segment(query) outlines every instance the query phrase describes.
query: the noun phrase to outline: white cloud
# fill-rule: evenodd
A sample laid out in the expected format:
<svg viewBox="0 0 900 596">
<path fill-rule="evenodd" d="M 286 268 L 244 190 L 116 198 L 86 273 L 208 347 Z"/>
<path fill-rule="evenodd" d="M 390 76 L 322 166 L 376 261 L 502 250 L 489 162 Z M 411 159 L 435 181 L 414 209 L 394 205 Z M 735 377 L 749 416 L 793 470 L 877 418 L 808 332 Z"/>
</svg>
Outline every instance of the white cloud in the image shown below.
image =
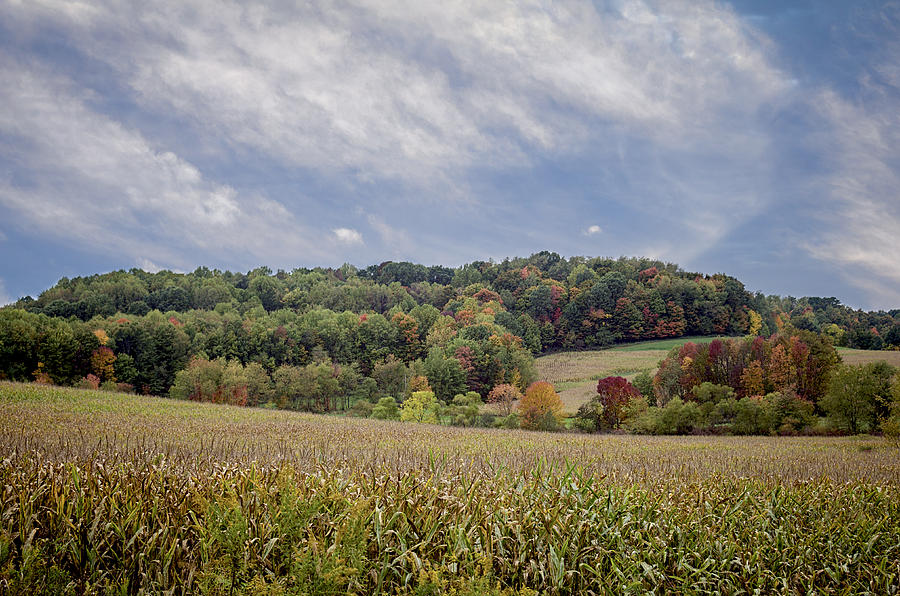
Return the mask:
<svg viewBox="0 0 900 596">
<path fill-rule="evenodd" d="M 821 234 L 804 243 L 804 247 L 816 258 L 842 265 L 845 276 L 855 285 L 867 291 L 873 303 L 893 308 L 900 304 L 900 184 L 900 169 L 897 165 L 896 149 L 900 144 L 900 115 L 892 103 L 871 101 L 854 104 L 831 91 L 823 91 L 817 98 L 816 106 L 832 125 L 831 137 L 828 141 L 831 174 L 825 180 L 819 218 L 825 225 Z M 896 59 L 900 61 L 900 44 L 896 44 Z"/>
<path fill-rule="evenodd" d="M 363 244 L 363 239 L 361 234 L 355 229 L 343 228 L 337 228 L 332 230 L 332 232 L 339 243 L 348 245 Z"/>
<path fill-rule="evenodd" d="M 339 177 L 350 171 L 360 183 L 386 178 L 435 189 L 437 181 L 449 192 L 466 182 L 461 172 L 470 167 L 528 165 L 534 153 L 565 154 L 595 140 L 597 133 L 632 134 L 683 152 L 714 141 L 717 152 L 740 156 L 741 165 L 754 164 L 765 156 L 766 140 L 747 130 L 747 121 L 755 121 L 760 107 L 777 98 L 789 84 L 768 62 L 766 41 L 745 28 L 729 8 L 710 2 L 677 2 L 655 7 L 640 1 L 624 1 L 614 10 L 597 10 L 589 0 L 574 0 L 548 6 L 542 2 L 397 3 L 357 0 L 343 4 L 311 2 L 297 7 L 249 2 L 160 2 L 73 9 L 69 3 L 48 0 L 7 8 L 9 20 L 60 22 L 77 36 L 79 48 L 116 69 L 145 108 L 178 115 L 215 142 L 258 152 L 289 166 L 313 168 Z M 700 213 L 714 204 L 704 198 Z"/>
<path fill-rule="evenodd" d="M 323 255 L 311 232 L 297 233 L 302 227 L 282 205 L 261 196 L 240 196 L 235 189 L 206 178 L 195 166 L 166 149 L 154 147 L 141 133 L 89 108 L 90 94 L 65 77 L 48 73 L 38 65 L 0 61 L 0 77 L 5 83 L 0 89 L 0 133 L 19 140 L 4 149 L 12 158 L 13 166 L 31 179 L 21 182 L 0 174 L 0 204 L 16 213 L 24 221 L 54 235 L 60 235 L 92 249 L 119 251 L 134 258 L 188 264 L 186 254 L 195 250 L 241 252 L 263 257 L 277 250 L 283 255 Z"/>
<path fill-rule="evenodd" d="M 613 187 L 584 217 L 600 219 L 608 202 L 619 201 L 665 227 L 652 240 L 657 256 L 687 262 L 778 202 L 784 188 L 771 118 L 786 106 L 809 107 L 796 91 L 795 76 L 772 65 L 775 50 L 766 38 L 744 24 L 727 5 L 705 0 L 658 3 L 624 0 L 599 11 L 591 1 L 406 3 L 360 0 L 282 4 L 247 2 L 78 3 L 37 0 L 0 5 L 0 18 L 19 31 L 51 25 L 63 31 L 76 50 L 107 66 L 144 116 L 164 115 L 182 123 L 208 147 L 254 155 L 296 172 L 311 171 L 333 185 L 383 187 L 396 181 L 418 202 L 454 200 L 471 195 L 470 173 L 521 171 L 536 162 L 589 155 L 600 171 L 598 184 Z M 73 81 L 48 74 L 33 64 L 6 63 L 0 73 L 0 130 L 28 142 L 13 146 L 14 167 L 34 175 L 32 186 L 14 185 L 0 171 L 0 202 L 47 231 L 64 231 L 79 242 L 165 263 L 183 263 L 186 250 L 247 252 L 260 258 L 302 254 L 306 261 L 362 243 L 362 234 L 350 228 L 311 229 L 294 217 L 291 205 L 239 191 L 214 179 L 171 147 L 154 145 L 146 135 L 94 110 L 92 96 Z M 814 255 L 879 272 L 886 284 L 895 283 L 898 244 L 890 234 L 900 223 L 900 215 L 883 205 L 896 197 L 896 118 L 888 108 L 870 112 L 826 93 L 814 96 L 837 133 L 823 140 L 840 148 L 828 189 L 839 216 L 827 222 L 821 241 L 808 247 Z M 373 235 L 394 256 L 416 257 L 426 239 L 376 215 L 366 216 Z M 881 75 L 896 82 L 899 60 L 884 60 Z M 619 230 L 589 226 L 583 233 L 612 239 Z M 636 234 L 622 249 L 639 252 L 648 240 Z M 485 203 L 494 202 L 490 187 L 476 198 Z"/>
<path fill-rule="evenodd" d="M 594 235 L 602 233 L 602 228 L 598 225 L 594 224 L 585 229 L 584 234 L 587 235 Z"/>
<path fill-rule="evenodd" d="M 164 269 L 149 259 L 144 258 L 138 260 L 138 267 L 143 270 L 150 273 L 156 273 Z"/>
</svg>

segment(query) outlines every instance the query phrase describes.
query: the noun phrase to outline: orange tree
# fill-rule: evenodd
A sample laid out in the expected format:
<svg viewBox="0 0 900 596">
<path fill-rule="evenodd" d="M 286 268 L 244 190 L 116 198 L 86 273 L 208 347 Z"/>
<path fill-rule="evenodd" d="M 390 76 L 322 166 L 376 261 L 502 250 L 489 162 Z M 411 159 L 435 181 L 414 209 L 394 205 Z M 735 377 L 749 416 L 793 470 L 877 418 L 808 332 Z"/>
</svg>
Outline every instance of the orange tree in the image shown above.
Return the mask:
<svg viewBox="0 0 900 596">
<path fill-rule="evenodd" d="M 516 401 L 523 397 L 516 387 L 510 384 L 497 384 L 491 391 L 487 398 L 487 403 L 496 403 L 504 416 L 509 416 Z"/>
<path fill-rule="evenodd" d="M 533 430 L 554 430 L 558 428 L 560 423 L 562 404 L 560 397 L 555 390 L 552 384 L 545 381 L 538 381 L 529 386 L 520 402 L 519 407 L 522 428 Z"/>
</svg>

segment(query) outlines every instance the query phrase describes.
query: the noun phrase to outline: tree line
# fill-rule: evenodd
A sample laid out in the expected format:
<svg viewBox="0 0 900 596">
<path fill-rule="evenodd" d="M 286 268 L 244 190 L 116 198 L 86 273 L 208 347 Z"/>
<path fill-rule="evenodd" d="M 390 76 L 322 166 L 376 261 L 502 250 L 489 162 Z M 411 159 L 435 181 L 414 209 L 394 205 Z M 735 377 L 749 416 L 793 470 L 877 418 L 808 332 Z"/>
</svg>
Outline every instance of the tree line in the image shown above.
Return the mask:
<svg viewBox="0 0 900 596">
<path fill-rule="evenodd" d="M 618 342 L 695 335 L 773 335 L 788 329 L 827 336 L 834 344 L 874 348 L 900 345 L 900 312 L 856 312 L 833 298 L 786 298 L 749 293 L 733 276 L 687 273 L 674 264 L 639 258 L 563 258 L 546 250 L 526 258 L 507 259 L 499 263 L 478 261 L 454 268 L 390 262 L 361 269 L 351 266 L 273 272 L 265 267 L 242 273 L 199 268 L 192 273 L 121 271 L 62 280 L 35 299 L 27 297 L 0 311 L 0 378 L 107 387 L 206 400 L 321 411 L 350 408 L 361 399 L 373 403 L 386 396 L 406 398 L 413 378 L 424 377 L 440 402 L 451 403 L 456 396 L 474 392 L 486 401 L 495 387 L 506 384 L 523 394 L 534 380 L 533 355 L 546 351 L 606 346 Z"/>
<path fill-rule="evenodd" d="M 698 343 L 689 342 L 673 349 L 660 364 L 655 376 L 643 373 L 630 382 L 621 377 L 608 377 L 598 381 L 597 396 L 578 410 L 575 426 L 589 432 L 622 428 L 635 432 L 649 434 L 721 433 L 734 434 L 793 434 L 882 432 L 890 436 L 900 436 L 900 379 L 897 369 L 884 362 L 855 365 L 843 365 L 828 336 L 794 328 L 766 337 L 759 336 Z"/>
<path fill-rule="evenodd" d="M 900 310 L 867 312 L 843 306 L 837 298 L 767 296 L 748 292 L 739 280 L 724 274 L 707 275 L 683 271 L 675 264 L 640 258 L 565 258 L 545 250 L 526 258 L 505 259 L 500 263 L 477 261 L 455 268 L 390 261 L 360 269 L 348 264 L 338 268 L 300 268 L 275 273 L 264 267 L 244 273 L 199 268 L 191 273 L 149 273 L 136 269 L 70 279 L 64 278 L 37 298 L 23 297 L 13 307 L 58 318 L 76 318 L 83 321 L 120 314 L 142 316 L 152 311 L 184 313 L 193 310 L 233 310 L 242 316 L 259 307 L 269 313 L 285 309 L 300 313 L 316 308 L 341 312 L 385 314 L 398 306 L 406 313 L 415 306 L 429 305 L 458 320 L 471 316 L 460 300 L 462 292 L 475 287 L 491 293 L 504 308 L 495 313 L 495 322 L 520 338 L 531 353 L 605 346 L 618 342 L 683 336 L 760 334 L 768 336 L 788 326 L 830 335 L 836 345 L 869 349 L 900 348 Z"/>
</svg>

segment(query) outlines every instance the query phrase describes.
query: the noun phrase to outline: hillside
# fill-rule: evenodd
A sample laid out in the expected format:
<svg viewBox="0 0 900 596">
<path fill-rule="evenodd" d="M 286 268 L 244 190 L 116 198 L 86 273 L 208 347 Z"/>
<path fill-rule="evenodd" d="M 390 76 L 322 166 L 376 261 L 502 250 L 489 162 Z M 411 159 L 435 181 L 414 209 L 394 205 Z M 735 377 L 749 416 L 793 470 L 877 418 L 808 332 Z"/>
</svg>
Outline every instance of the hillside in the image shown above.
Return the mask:
<svg viewBox="0 0 900 596">
<path fill-rule="evenodd" d="M 585 381 L 607 370 L 626 375 L 654 367 L 665 347 L 695 336 L 770 335 L 792 329 L 817 332 L 841 347 L 874 348 L 900 345 L 900 311 L 866 313 L 851 310 L 832 298 L 782 298 L 751 293 L 734 277 L 686 272 L 674 264 L 639 258 L 563 258 L 554 253 L 543 252 L 498 263 L 478 261 L 455 268 L 388 262 L 361 269 L 351 266 L 273 272 L 264 267 L 243 274 L 199 268 L 191 273 L 126 271 L 62 280 L 35 299 L 26 298 L 0 311 L 0 379 L 77 384 L 246 405 L 265 405 L 308 411 L 346 410 L 359 401 L 374 402 L 383 397 L 403 398 L 413 386 L 430 388 L 446 404 L 467 391 L 486 399 L 496 385 L 511 384 L 522 390 L 544 374 L 560 384 L 569 409 L 583 398 Z M 533 356 L 565 350 L 594 350 L 618 345 L 615 361 L 595 366 L 589 356 L 572 356 L 575 371 L 556 374 L 553 355 L 536 372 Z M 660 339 L 651 353 L 639 354 L 635 342 Z"/>
</svg>

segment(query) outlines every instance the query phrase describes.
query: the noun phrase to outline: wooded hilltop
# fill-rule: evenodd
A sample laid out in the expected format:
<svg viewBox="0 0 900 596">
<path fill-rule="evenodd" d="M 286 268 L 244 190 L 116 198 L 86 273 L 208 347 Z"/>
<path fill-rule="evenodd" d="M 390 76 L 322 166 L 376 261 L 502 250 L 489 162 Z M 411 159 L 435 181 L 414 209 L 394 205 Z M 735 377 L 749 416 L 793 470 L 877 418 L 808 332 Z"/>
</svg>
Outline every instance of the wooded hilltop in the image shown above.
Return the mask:
<svg viewBox="0 0 900 596">
<path fill-rule="evenodd" d="M 486 399 L 495 387 L 509 385 L 523 392 L 535 379 L 533 356 L 550 351 L 596 348 L 640 340 L 712 335 L 778 337 L 789 352 L 791 329 L 832 345 L 874 349 L 900 349 L 900 310 L 865 312 L 844 306 L 835 298 L 792 298 L 750 293 L 734 276 L 685 272 L 674 264 L 643 258 L 566 258 L 544 250 L 529 257 L 492 262 L 477 261 L 455 268 L 390 261 L 362 269 L 351 266 L 273 272 L 265 267 L 242 273 L 199 268 L 191 273 L 121 271 L 62 280 L 35 299 L 28 297 L 0 310 L 0 379 L 88 385 L 246 405 L 260 405 L 314 411 L 344 410 L 361 401 L 375 403 L 382 396 L 401 397 L 426 388 L 445 404 L 467 391 Z"/>
</svg>

